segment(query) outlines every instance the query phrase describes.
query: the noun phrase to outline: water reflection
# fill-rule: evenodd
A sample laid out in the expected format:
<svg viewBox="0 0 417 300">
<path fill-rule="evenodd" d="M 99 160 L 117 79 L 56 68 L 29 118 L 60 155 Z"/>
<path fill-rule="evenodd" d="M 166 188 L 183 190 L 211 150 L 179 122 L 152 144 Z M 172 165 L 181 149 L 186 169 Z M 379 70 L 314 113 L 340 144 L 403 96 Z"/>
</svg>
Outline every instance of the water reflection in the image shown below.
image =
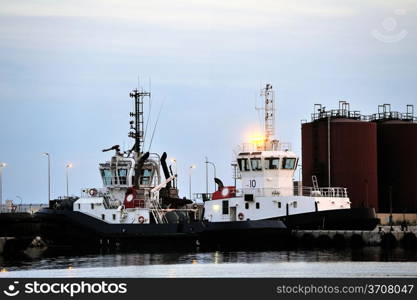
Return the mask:
<svg viewBox="0 0 417 300">
<path fill-rule="evenodd" d="M 417 262 L 417 251 L 400 249 L 386 250 L 375 247 L 371 248 L 335 250 L 309 250 L 287 251 L 255 252 L 204 252 L 182 253 L 123 253 L 91 255 L 65 256 L 30 258 L 26 257 L 17 259 L 0 258 L 0 269 L 7 269 L 8 271 L 29 270 L 60 269 L 101 268 L 127 266 L 173 265 L 181 265 L 192 264 L 196 265 L 205 264 L 245 264 L 295 262 L 397 262 Z M 174 277 L 177 269 L 171 269 L 168 273 Z"/>
</svg>

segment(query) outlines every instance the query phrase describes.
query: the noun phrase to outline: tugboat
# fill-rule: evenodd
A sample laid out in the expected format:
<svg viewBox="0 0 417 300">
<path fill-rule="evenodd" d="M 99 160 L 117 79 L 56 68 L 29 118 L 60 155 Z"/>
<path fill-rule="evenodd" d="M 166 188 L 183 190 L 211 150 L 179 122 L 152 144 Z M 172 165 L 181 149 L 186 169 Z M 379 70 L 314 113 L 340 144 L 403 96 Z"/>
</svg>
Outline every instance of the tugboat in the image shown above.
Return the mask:
<svg viewBox="0 0 417 300">
<path fill-rule="evenodd" d="M 297 168 L 299 159 L 288 144 L 284 144 L 275 139 L 275 103 L 274 92 L 271 84 L 266 84 L 261 93 L 265 101 L 265 131 L 264 136 L 255 139 L 249 144 L 242 145 L 237 154 L 235 165 L 243 186 L 239 191 L 235 186 L 224 186 L 220 179 L 215 179 L 219 189 L 204 202 L 204 218 L 212 222 L 260 220 L 282 220 L 289 229 L 301 229 L 314 230 L 318 229 L 335 230 L 372 230 L 378 225 L 379 221 L 373 208 L 352 208 L 347 189 L 340 187 L 319 187 L 316 177 L 313 176 L 313 187 L 303 187 L 301 183 L 294 184 L 294 174 Z"/>
<path fill-rule="evenodd" d="M 144 137 L 144 99 L 151 96 L 150 92 L 134 90 L 129 96 L 134 99 L 135 111 L 129 115 L 135 119 L 130 122 L 131 130 L 128 136 L 135 140 L 132 149 L 122 153 L 119 144 L 103 150 L 103 152 L 114 151 L 114 154 L 109 161 L 100 164 L 99 169 L 103 183 L 103 188 L 83 188 L 81 197 L 71 197 L 50 201 L 49 207 L 39 211 L 36 216 L 41 222 L 41 235 L 49 247 L 58 246 L 67 246 L 91 249 L 96 248 L 125 248 L 139 250 L 146 249 L 159 250 L 171 248 L 176 249 L 195 247 L 201 243 L 207 246 L 228 243 L 239 244 L 241 236 L 250 232 L 255 234 L 258 238 L 267 235 L 288 234 L 286 227 L 281 221 L 264 220 L 223 224 L 218 222 L 214 223 L 202 220 L 202 209 L 189 199 L 179 197 L 177 186 L 177 176 L 167 164 L 167 153 L 161 155 L 143 151 Z M 154 248 L 163 243 L 164 247 Z"/>
</svg>

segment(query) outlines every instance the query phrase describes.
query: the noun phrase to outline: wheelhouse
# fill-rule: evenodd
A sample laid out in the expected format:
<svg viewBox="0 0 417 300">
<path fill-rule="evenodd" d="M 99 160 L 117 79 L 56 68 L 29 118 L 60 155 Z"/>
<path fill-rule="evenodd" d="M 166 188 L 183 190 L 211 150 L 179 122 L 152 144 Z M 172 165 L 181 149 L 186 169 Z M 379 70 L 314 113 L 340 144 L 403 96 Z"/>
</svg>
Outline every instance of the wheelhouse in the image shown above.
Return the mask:
<svg viewBox="0 0 417 300">
<path fill-rule="evenodd" d="M 100 164 L 100 172 L 104 187 L 116 186 L 123 187 L 131 186 L 133 182 L 134 172 L 133 163 L 129 160 L 122 160 L 114 164 L 110 162 Z"/>
</svg>

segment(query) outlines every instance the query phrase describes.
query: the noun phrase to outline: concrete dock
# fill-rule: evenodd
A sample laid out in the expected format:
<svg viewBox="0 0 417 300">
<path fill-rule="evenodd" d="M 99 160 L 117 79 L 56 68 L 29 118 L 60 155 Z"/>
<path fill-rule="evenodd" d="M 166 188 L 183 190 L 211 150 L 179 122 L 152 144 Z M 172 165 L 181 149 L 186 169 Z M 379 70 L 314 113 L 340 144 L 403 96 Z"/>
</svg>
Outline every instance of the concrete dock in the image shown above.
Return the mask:
<svg viewBox="0 0 417 300">
<path fill-rule="evenodd" d="M 321 230 L 294 230 L 292 233 L 293 241 L 297 246 L 306 247 L 342 247 L 347 246 L 356 247 L 371 246 L 394 247 L 401 246 L 405 248 L 415 248 L 417 245 L 417 226 L 402 228 L 398 226 L 391 227 L 389 226 L 381 226 L 372 231 L 343 231 Z"/>
</svg>

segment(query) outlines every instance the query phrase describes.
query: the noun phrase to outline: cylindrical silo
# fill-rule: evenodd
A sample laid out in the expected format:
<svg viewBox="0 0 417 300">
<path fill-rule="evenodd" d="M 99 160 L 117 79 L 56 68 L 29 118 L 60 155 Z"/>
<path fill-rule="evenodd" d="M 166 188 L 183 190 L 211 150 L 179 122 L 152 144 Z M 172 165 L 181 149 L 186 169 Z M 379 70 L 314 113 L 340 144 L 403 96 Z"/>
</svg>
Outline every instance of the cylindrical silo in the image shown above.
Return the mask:
<svg viewBox="0 0 417 300">
<path fill-rule="evenodd" d="M 388 111 L 384 111 L 386 112 L 374 121 L 377 125 L 378 147 L 378 162 L 379 200 L 380 211 L 387 213 L 391 212 L 396 213 L 417 213 L 417 124 L 414 117 L 411 113 L 404 114 Z"/>
<path fill-rule="evenodd" d="M 339 110 L 326 111 L 322 108 L 318 114 L 313 114 L 313 121 L 302 125 L 302 160 L 303 182 L 304 186 L 312 186 L 311 176 L 317 175 L 319 186 L 346 187 L 353 207 L 372 207 L 378 209 L 377 157 L 377 145 L 376 124 L 362 121 L 358 113 L 339 108 Z"/>
</svg>

